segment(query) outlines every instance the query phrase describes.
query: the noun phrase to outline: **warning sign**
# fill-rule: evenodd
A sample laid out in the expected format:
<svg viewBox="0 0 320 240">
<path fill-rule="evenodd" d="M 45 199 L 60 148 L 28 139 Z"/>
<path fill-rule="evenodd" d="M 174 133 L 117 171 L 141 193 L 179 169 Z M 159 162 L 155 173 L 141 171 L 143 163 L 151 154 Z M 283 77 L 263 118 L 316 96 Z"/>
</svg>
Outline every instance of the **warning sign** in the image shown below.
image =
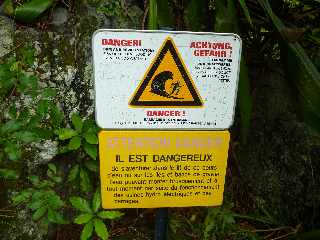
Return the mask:
<svg viewBox="0 0 320 240">
<path fill-rule="evenodd" d="M 198 33 L 190 32 L 156 31 L 116 30 L 97 30 L 92 38 L 96 115 L 96 122 L 102 129 L 197 129 L 208 130 L 227 129 L 232 125 L 234 116 L 241 51 L 241 40 L 236 34 Z"/>
<path fill-rule="evenodd" d="M 122 208 L 147 208 L 201 206 L 215 206 L 222 205 L 229 140 L 229 131 L 223 131 L 110 131 L 102 131 L 99 135 L 100 167 L 102 198 L 102 204 L 105 209 Z"/>
<path fill-rule="evenodd" d="M 132 99 L 129 104 L 133 106 L 150 107 L 161 107 L 172 106 L 177 107 L 181 106 L 186 107 L 202 107 L 202 102 L 190 75 L 187 70 L 171 38 L 167 38 L 156 57 L 152 62 L 143 79 L 137 90 L 134 94 Z"/>
</svg>

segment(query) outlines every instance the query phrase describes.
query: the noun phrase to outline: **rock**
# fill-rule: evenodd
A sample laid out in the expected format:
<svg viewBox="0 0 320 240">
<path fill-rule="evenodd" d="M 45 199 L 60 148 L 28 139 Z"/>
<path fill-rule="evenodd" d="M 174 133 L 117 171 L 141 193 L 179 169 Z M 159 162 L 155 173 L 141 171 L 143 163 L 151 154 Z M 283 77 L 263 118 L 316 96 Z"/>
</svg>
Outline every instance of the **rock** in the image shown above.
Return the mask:
<svg viewBox="0 0 320 240">
<path fill-rule="evenodd" d="M 32 170 L 41 165 L 44 165 L 49 163 L 58 153 L 58 143 L 57 141 L 47 140 L 42 140 L 44 141 L 36 142 L 31 144 L 32 150 L 32 154 L 33 158 L 28 159 L 28 166 L 29 170 Z"/>
<path fill-rule="evenodd" d="M 46 226 L 44 226 L 40 223 L 35 222 L 31 220 L 30 213 L 28 210 L 21 207 L 17 209 L 16 217 L 12 220 L 8 220 L 5 225 L 7 224 L 8 225 L 7 230 L 7 232 L 0 233 L 0 237 L 1 239 L 12 240 L 18 240 L 22 239 L 29 240 L 41 240 L 46 239 L 47 231 Z"/>
<path fill-rule="evenodd" d="M 12 49 L 13 45 L 13 36 L 15 28 L 14 21 L 4 16 L 1 16 L 0 14 L 0 58 L 4 56 L 9 53 Z"/>
<path fill-rule="evenodd" d="M 69 127 L 71 112 L 78 112 L 83 119 L 93 118 L 94 112 L 94 97 L 92 55 L 91 44 L 92 33 L 100 28 L 120 28 L 117 22 L 122 22 L 127 26 L 139 28 L 138 24 L 143 12 L 137 6 L 133 8 L 132 16 L 123 19 L 111 18 L 102 13 L 97 12 L 97 9 L 81 1 L 75 1 L 74 13 L 70 14 L 66 8 L 54 8 L 51 22 L 47 25 L 45 31 L 39 29 L 37 23 L 20 27 L 15 31 L 14 21 L 0 15 L 0 57 L 11 51 L 13 46 L 30 47 L 35 49 L 35 62 L 29 72 L 36 73 L 39 78 L 38 85 L 43 88 L 48 87 L 55 89 L 57 93 L 55 97 L 56 104 L 63 113 L 64 117 L 63 125 L 58 127 Z M 60 160 L 58 148 L 67 144 L 56 139 L 42 139 L 37 142 L 28 145 L 24 152 L 22 176 L 26 176 L 31 173 L 40 175 L 45 174 L 46 164 L 55 160 Z M 17 209 L 18 215 L 2 229 L 0 220 L 0 239 L 6 239 L 10 240 L 19 239 L 33 240 L 48 239 L 47 230 L 41 225 L 41 221 L 35 222 L 31 220 L 32 212 L 23 206 Z M 29 106 L 34 111 L 33 99 L 24 95 L 12 96 L 18 111 Z M 8 192 L 20 191 L 25 187 L 20 184 L 16 190 L 14 185 Z M 60 161 L 58 167 L 67 170 L 65 166 L 66 162 Z M 61 195 L 68 196 L 68 188 L 63 188 Z M 47 128 L 53 128 L 49 124 Z"/>
<path fill-rule="evenodd" d="M 239 183 L 242 194 L 249 194 L 245 198 L 249 205 L 255 205 L 257 211 L 268 212 L 273 219 L 277 224 L 290 225 L 297 225 L 302 223 L 306 228 L 311 227 L 320 226 L 320 176 L 316 173 L 320 171 L 320 158 L 319 154 L 320 148 L 320 142 L 318 138 L 311 134 L 309 129 L 305 123 L 301 122 L 296 114 L 294 106 L 295 99 L 290 91 L 290 87 L 281 73 L 277 72 L 271 72 L 262 77 L 258 83 L 256 95 L 254 101 L 255 106 L 253 114 L 252 125 L 249 139 L 247 145 L 242 147 L 238 168 L 240 172 L 240 178 Z"/>
<path fill-rule="evenodd" d="M 53 13 L 53 17 L 51 23 L 51 24 L 55 26 L 62 27 L 61 25 L 65 24 L 68 20 L 68 10 L 64 8 L 57 8 L 55 9 L 54 9 Z"/>
</svg>

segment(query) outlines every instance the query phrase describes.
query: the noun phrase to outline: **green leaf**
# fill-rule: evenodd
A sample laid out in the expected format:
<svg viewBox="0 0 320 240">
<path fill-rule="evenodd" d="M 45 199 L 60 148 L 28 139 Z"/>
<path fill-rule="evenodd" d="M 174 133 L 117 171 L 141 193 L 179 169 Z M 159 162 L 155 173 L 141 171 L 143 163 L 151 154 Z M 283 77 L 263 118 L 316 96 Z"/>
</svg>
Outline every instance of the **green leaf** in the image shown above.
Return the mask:
<svg viewBox="0 0 320 240">
<path fill-rule="evenodd" d="M 15 62 L 17 62 L 16 61 L 15 57 L 11 56 L 10 58 L 9 56 L 8 62 L 3 62 L 5 63 L 0 64 L 0 79 L 2 79 L 2 81 L 0 81 L 0 94 L 2 101 L 3 101 L 6 96 L 10 93 L 15 85 L 17 80 L 16 77 L 16 73 L 12 71 L 10 71 L 11 64 Z"/>
<path fill-rule="evenodd" d="M 88 130 L 90 131 L 85 132 L 83 135 L 83 136 L 87 142 L 87 143 L 92 144 L 98 144 L 98 138 L 96 134 L 95 133 L 95 132 Z"/>
<path fill-rule="evenodd" d="M 208 20 L 207 16 L 209 15 L 208 11 L 208 2 L 203 0 L 189 0 L 187 6 L 186 4 L 185 12 L 184 17 L 185 15 L 185 20 L 187 27 L 193 31 L 198 31 L 202 30 Z"/>
<path fill-rule="evenodd" d="M 19 132 L 15 132 L 13 135 L 17 140 L 25 143 L 28 143 L 38 140 L 38 137 L 36 133 L 29 131 L 17 131 Z"/>
<path fill-rule="evenodd" d="M 175 27 L 174 14 L 171 7 L 169 5 L 169 1 L 167 0 L 157 0 L 157 12 L 158 16 L 157 20 L 160 28 L 171 28 Z"/>
<path fill-rule="evenodd" d="M 36 133 L 37 139 L 44 139 L 51 140 L 54 136 L 54 134 L 52 130 L 50 129 L 40 128 L 42 127 L 35 127 L 37 128 L 33 128 L 32 131 L 35 135 Z"/>
<path fill-rule="evenodd" d="M 36 112 L 38 116 L 39 115 L 41 118 L 45 117 L 48 112 L 49 108 L 49 104 L 48 100 L 40 100 L 38 104 Z"/>
<path fill-rule="evenodd" d="M 82 214 L 76 217 L 74 221 L 74 223 L 79 224 L 83 224 L 88 222 L 94 217 L 93 215 L 89 213 L 84 213 L 86 214 Z"/>
<path fill-rule="evenodd" d="M 12 201 L 14 205 L 17 205 L 26 201 L 30 198 L 32 194 L 30 190 L 25 190 L 21 192 L 17 195 L 11 198 Z"/>
<path fill-rule="evenodd" d="M 84 143 L 83 146 L 84 150 L 92 159 L 96 160 L 98 152 L 97 154 L 97 147 L 96 145 L 92 145 L 87 143 Z"/>
<path fill-rule="evenodd" d="M 215 23 L 214 30 L 217 32 L 235 32 L 235 33 L 239 32 L 238 17 L 236 13 L 237 13 L 235 5 L 235 1 L 231 0 L 216 0 L 215 3 L 215 13 L 216 11 L 215 18 Z"/>
<path fill-rule="evenodd" d="M 44 98 L 47 98 L 56 96 L 57 92 L 55 89 L 51 88 L 47 88 L 43 90 L 42 95 Z"/>
<path fill-rule="evenodd" d="M 18 54 L 22 56 L 21 62 L 22 61 L 23 65 L 25 63 L 29 65 L 30 66 L 32 66 L 35 60 L 35 52 L 36 52 L 35 48 L 34 48 L 29 45 L 27 45 L 24 47 L 17 50 L 20 50 L 20 54 Z M 31 77 L 36 77 L 36 75 L 31 75 Z M 28 73 L 27 75 L 29 75 Z"/>
<path fill-rule="evenodd" d="M 68 145 L 68 149 L 70 150 L 74 150 L 78 149 L 81 145 L 81 137 L 77 136 L 74 137 L 73 136 Z"/>
<path fill-rule="evenodd" d="M 123 216 L 124 214 L 118 211 L 102 211 L 98 213 L 97 216 L 103 219 L 109 219 L 111 220 L 119 218 Z"/>
<path fill-rule="evenodd" d="M 238 0 L 244 13 L 247 20 L 251 26 L 252 28 L 253 26 L 252 21 L 250 15 L 249 10 L 246 4 L 246 1 L 244 0 Z"/>
<path fill-rule="evenodd" d="M 58 151 L 59 149 L 58 153 L 59 151 L 59 154 L 64 154 L 69 152 L 70 151 L 67 146 L 59 146 Z"/>
<path fill-rule="evenodd" d="M 11 0 L 6 0 L 2 3 L 4 4 L 2 5 L 4 13 L 8 15 L 8 16 L 12 16 L 14 12 L 14 10 L 13 1 Z"/>
<path fill-rule="evenodd" d="M 35 115 L 31 117 L 28 123 L 28 128 L 31 129 L 29 128 L 34 128 L 38 126 L 40 123 L 42 119 L 42 116 L 38 115 Z"/>
<path fill-rule="evenodd" d="M 24 108 L 18 115 L 18 120 L 21 122 L 27 122 L 29 120 L 30 116 L 30 110 L 28 108 Z"/>
<path fill-rule="evenodd" d="M 51 181 L 47 180 L 42 180 L 44 181 L 40 182 L 40 184 L 36 187 L 44 189 L 45 188 L 50 187 L 54 187 L 55 184 Z"/>
<path fill-rule="evenodd" d="M 53 163 L 49 163 L 48 165 L 48 169 L 52 171 L 54 175 L 55 174 L 57 173 L 57 169 L 55 165 Z"/>
<path fill-rule="evenodd" d="M 23 125 L 22 122 L 15 120 L 11 120 L 7 122 L 3 125 L 2 124 L 1 131 L 3 133 L 8 133 L 19 130 Z"/>
<path fill-rule="evenodd" d="M 86 240 L 90 238 L 92 234 L 93 230 L 93 221 L 89 221 L 84 227 L 82 231 L 80 239 L 82 240 Z"/>
<path fill-rule="evenodd" d="M 16 171 L 9 169 L 2 169 L 4 168 L 0 169 L 0 179 L 2 178 L 8 180 L 17 180 L 19 176 L 18 175 Z"/>
<path fill-rule="evenodd" d="M 38 176 L 34 175 L 31 175 L 27 178 L 31 181 L 32 185 L 37 186 L 39 185 L 40 181 Z"/>
<path fill-rule="evenodd" d="M 64 206 L 64 202 L 61 199 L 59 195 L 58 197 L 58 195 L 54 193 L 52 194 L 48 197 L 48 205 L 49 205 L 51 209 L 56 210 L 62 208 Z"/>
<path fill-rule="evenodd" d="M 32 197 L 32 201 L 42 199 L 40 198 L 45 198 L 45 196 L 49 193 L 42 190 L 37 190 L 33 192 Z"/>
<path fill-rule="evenodd" d="M 100 207 L 101 203 L 101 199 L 100 190 L 98 187 L 93 197 L 92 204 L 92 208 L 94 212 L 97 212 Z"/>
<path fill-rule="evenodd" d="M 155 0 L 149 0 L 149 4 L 148 21 L 148 29 L 150 30 L 154 30 L 158 29 L 158 25 L 157 23 L 158 19 L 157 14 L 157 1 Z"/>
<path fill-rule="evenodd" d="M 105 225 L 102 220 L 98 219 L 94 219 L 94 225 L 95 231 L 100 238 L 104 240 L 108 239 L 109 235 L 108 231 Z"/>
<path fill-rule="evenodd" d="M 50 176 L 50 179 L 56 183 L 61 183 L 62 182 L 62 178 L 59 176 Z"/>
<path fill-rule="evenodd" d="M 84 199 L 80 197 L 70 197 L 69 199 L 73 207 L 74 207 L 79 210 L 83 212 L 90 213 L 92 213 L 92 211 L 87 201 Z"/>
<path fill-rule="evenodd" d="M 272 21 L 274 25 L 281 35 L 283 39 L 283 49 L 281 49 L 281 59 L 285 62 L 288 78 L 292 80 L 298 92 L 298 99 L 300 102 L 303 116 L 306 123 L 320 134 L 320 124 L 319 126 L 320 118 L 320 73 L 300 44 L 297 42 L 288 42 L 285 29 L 287 29 L 285 25 L 274 13 L 268 1 L 264 0 L 258 0 L 259 4 L 261 5 Z"/>
<path fill-rule="evenodd" d="M 42 199 L 32 199 L 32 201 L 31 202 L 27 204 L 27 208 L 32 209 L 30 210 L 35 210 L 41 208 L 43 205 L 44 207 L 45 201 Z"/>
<path fill-rule="evenodd" d="M 39 208 L 34 212 L 34 215 L 33 213 L 32 218 L 34 221 L 38 221 L 43 215 L 44 217 L 44 215 L 47 211 L 47 206 L 43 206 Z"/>
<path fill-rule="evenodd" d="M 38 77 L 35 75 L 31 75 L 23 71 L 22 71 L 18 73 L 19 83 L 17 86 L 17 91 L 21 93 L 27 93 L 27 94 L 32 96 L 35 97 L 37 96 L 37 92 L 35 91 L 37 87 Z"/>
<path fill-rule="evenodd" d="M 32 0 L 28 2 L 23 4 L 22 4 L 16 8 L 15 13 L 15 18 L 20 21 L 30 23 L 34 21 L 44 12 L 50 7 L 51 7 L 54 2 L 54 0 Z"/>
<path fill-rule="evenodd" d="M 204 223 L 203 236 L 204 240 L 209 240 L 211 235 L 211 233 L 214 229 L 216 224 L 216 219 L 219 213 L 220 213 L 220 209 L 218 208 L 209 208 L 207 212 L 206 218 L 204 219 Z"/>
<path fill-rule="evenodd" d="M 41 229 L 44 229 L 47 233 L 48 231 L 50 222 L 47 217 L 45 218 L 43 218 L 39 224 L 40 224 Z"/>
<path fill-rule="evenodd" d="M 57 130 L 56 129 L 55 134 L 57 134 L 58 135 L 60 140 L 64 140 L 69 139 L 79 134 L 74 130 L 69 128 L 62 128 Z"/>
<path fill-rule="evenodd" d="M 68 180 L 66 181 L 70 182 L 75 180 L 79 173 L 79 165 L 77 164 L 74 166 L 73 166 L 69 172 L 68 176 Z"/>
<path fill-rule="evenodd" d="M 56 211 L 49 208 L 48 211 L 48 220 L 53 223 L 62 224 L 66 224 L 69 222 L 67 221 L 66 221 L 60 213 Z"/>
<path fill-rule="evenodd" d="M 82 133 L 83 132 L 91 131 L 97 134 L 99 130 L 99 129 L 95 123 L 95 121 L 91 119 L 86 119 L 85 121 L 84 119 L 83 129 Z"/>
<path fill-rule="evenodd" d="M 83 124 L 82 120 L 78 114 L 74 113 L 73 113 L 71 117 L 71 120 L 73 125 L 78 133 L 80 133 L 82 130 Z"/>
<path fill-rule="evenodd" d="M 85 164 L 84 162 L 86 168 L 93 172 L 97 173 L 99 170 L 98 162 L 93 160 L 87 160 L 86 162 L 85 160 Z"/>
<path fill-rule="evenodd" d="M 8 112 L 10 117 L 12 118 L 16 118 L 17 116 L 17 109 L 15 103 L 12 103 L 14 104 L 10 106 L 9 112 Z"/>
<path fill-rule="evenodd" d="M 4 150 L 8 156 L 10 160 L 15 161 L 21 158 L 22 153 L 21 152 L 21 146 L 16 143 L 10 142 L 5 142 L 4 147 L 5 145 Z"/>
<path fill-rule="evenodd" d="M 56 104 L 52 103 L 51 105 L 50 112 L 50 119 L 52 123 L 52 124 L 55 128 L 60 126 L 62 121 L 64 118 L 63 112 L 61 111 L 60 110 L 58 106 Z"/>
<path fill-rule="evenodd" d="M 86 170 L 82 168 L 80 170 L 80 186 L 82 191 L 85 192 L 90 192 L 92 187 L 91 184 L 90 179 Z"/>
<path fill-rule="evenodd" d="M 62 177 L 57 176 L 53 176 L 49 178 L 56 183 L 61 183 L 62 181 Z"/>
</svg>

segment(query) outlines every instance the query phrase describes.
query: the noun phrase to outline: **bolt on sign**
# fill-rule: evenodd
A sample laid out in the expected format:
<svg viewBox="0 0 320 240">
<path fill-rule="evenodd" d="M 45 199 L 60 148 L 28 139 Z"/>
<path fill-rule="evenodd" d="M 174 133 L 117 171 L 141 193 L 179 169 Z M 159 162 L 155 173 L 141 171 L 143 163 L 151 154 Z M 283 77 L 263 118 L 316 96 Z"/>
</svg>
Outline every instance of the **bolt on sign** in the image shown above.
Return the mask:
<svg viewBox="0 0 320 240">
<path fill-rule="evenodd" d="M 103 131 L 99 133 L 100 156 L 100 169 L 102 193 L 102 202 L 103 208 L 111 209 L 118 208 L 144 208 L 167 207 L 212 206 L 222 205 L 229 139 L 229 131 Z"/>
<path fill-rule="evenodd" d="M 239 67 L 241 47 L 241 39 L 235 34 L 198 33 L 182 32 L 150 31 L 121 30 L 97 30 L 92 38 L 95 83 L 96 121 L 101 128 L 108 129 L 189 129 L 208 130 L 227 129 L 232 125 L 234 113 Z"/>
</svg>

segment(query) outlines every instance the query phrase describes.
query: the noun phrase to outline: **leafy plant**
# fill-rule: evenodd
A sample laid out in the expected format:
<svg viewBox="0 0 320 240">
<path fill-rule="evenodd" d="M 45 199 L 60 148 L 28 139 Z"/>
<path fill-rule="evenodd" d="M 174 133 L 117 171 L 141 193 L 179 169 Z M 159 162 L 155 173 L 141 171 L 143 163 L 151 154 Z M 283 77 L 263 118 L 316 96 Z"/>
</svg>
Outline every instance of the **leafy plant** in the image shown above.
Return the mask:
<svg viewBox="0 0 320 240">
<path fill-rule="evenodd" d="M 201 31 L 205 29 L 206 23 L 206 22 L 210 21 L 207 16 L 208 16 L 208 11 L 209 11 L 207 2 L 202 0 L 201 1 L 193 0 L 188 0 L 190 1 L 185 1 L 186 3 L 184 14 L 185 23 L 188 28 L 189 29 L 193 31 Z"/>
<path fill-rule="evenodd" d="M 52 137 L 52 133 L 48 128 L 41 126 L 50 112 L 55 112 L 55 116 L 60 111 L 56 109 L 56 105 L 51 101 L 56 93 L 54 89 L 50 88 L 40 88 L 38 84 L 38 78 L 33 67 L 35 59 L 35 51 L 27 46 L 16 51 L 16 56 L 10 55 L 2 59 L 0 66 L 0 98 L 3 104 L 0 107 L 0 133 L 1 137 L 0 142 L 0 177 L 8 179 L 18 179 L 18 174 L 16 170 L 8 169 L 11 165 L 10 161 L 17 162 L 23 156 L 24 150 L 28 144 L 39 140 L 43 138 L 48 138 Z M 33 105 L 21 107 L 17 107 L 18 100 L 25 99 L 29 101 L 33 101 Z"/>
<path fill-rule="evenodd" d="M 79 183 L 81 191 L 84 192 L 90 192 L 92 189 L 92 181 L 90 180 L 90 176 L 88 171 L 86 170 L 88 169 L 93 172 L 97 173 L 98 171 L 98 167 L 97 162 L 93 161 L 85 161 L 84 164 L 84 166 L 80 164 L 75 164 L 70 170 L 68 176 L 68 182 L 75 182 Z"/>
<path fill-rule="evenodd" d="M 38 80 L 37 76 L 27 71 L 27 68 L 32 66 L 34 61 L 34 57 L 35 51 L 28 47 L 19 49 L 21 50 L 17 53 L 21 53 L 21 59 L 19 60 L 13 55 L 11 55 L 6 58 L 2 60 L 0 67 L 0 77 L 2 80 L 0 83 L 0 94 L 2 99 L 9 96 L 14 92 L 11 91 L 16 91 L 19 93 L 25 93 L 30 95 L 35 96 L 37 92 L 36 91 L 38 86 L 37 84 Z"/>
<path fill-rule="evenodd" d="M 149 3 L 149 8 L 148 29 L 153 30 L 159 29 L 158 28 L 158 16 L 157 1 L 155 0 L 150 0 Z"/>
<path fill-rule="evenodd" d="M 101 239 L 105 240 L 109 238 L 109 233 L 107 228 L 104 222 L 105 219 L 113 220 L 119 218 L 124 214 L 118 211 L 99 211 L 101 203 L 101 198 L 99 189 L 98 188 L 93 196 L 91 205 L 84 199 L 80 197 L 72 197 L 69 199 L 73 207 L 81 212 L 74 220 L 74 223 L 79 224 L 85 224 L 81 234 L 81 240 L 85 240 L 90 238 L 94 231 Z"/>
<path fill-rule="evenodd" d="M 29 23 L 33 22 L 47 10 L 55 3 L 55 0 L 37 0 L 25 1 L 23 2 L 19 5 L 15 7 L 13 1 L 14 0 L 5 0 L 3 4 L 3 8 L 4 8 L 6 14 L 20 21 L 24 22 Z"/>
<path fill-rule="evenodd" d="M 230 210 L 224 207 L 216 207 L 214 208 L 209 208 L 207 215 L 204 222 L 203 237 L 204 240 L 215 239 L 224 239 L 229 236 L 233 235 L 232 239 L 247 239 L 256 240 L 261 238 L 247 230 L 240 228 L 236 223 L 236 218 L 241 215 L 236 214 Z"/>
<path fill-rule="evenodd" d="M 97 156 L 97 148 L 98 140 L 97 136 L 98 128 L 92 120 L 85 120 L 83 121 L 79 115 L 74 112 L 71 117 L 73 128 L 64 128 L 56 129 L 55 132 L 58 136 L 60 140 L 64 141 L 68 141 L 67 145 L 63 147 L 61 152 L 64 153 L 70 151 L 76 151 L 82 149 L 93 160 L 79 160 L 79 163 L 73 165 L 69 172 L 68 177 L 68 182 L 72 182 L 78 179 L 81 181 L 77 181 L 80 185 L 80 189 L 84 192 L 88 192 L 92 190 L 92 186 L 89 174 L 87 170 L 89 170 L 95 173 L 98 172 L 98 164 L 96 160 Z"/>
<path fill-rule="evenodd" d="M 67 222 L 60 213 L 59 211 L 65 204 L 58 194 L 55 192 L 54 188 L 56 185 L 61 183 L 62 179 L 59 175 L 56 166 L 51 163 L 48 166 L 47 175 L 47 179 L 41 180 L 37 175 L 32 175 L 28 177 L 32 185 L 31 187 L 18 193 L 18 194 L 12 197 L 12 201 L 14 205 L 25 204 L 27 208 L 33 211 L 32 219 L 35 221 L 42 219 L 44 223 L 48 224 L 49 222 L 54 223 L 62 224 L 66 224 Z"/>
<path fill-rule="evenodd" d="M 119 28 L 126 26 L 127 26 L 128 21 L 129 22 L 135 26 L 139 26 L 137 25 L 140 24 L 137 20 L 136 16 L 140 9 L 136 7 L 138 6 L 132 5 L 129 1 L 117 0 L 90 0 L 89 3 L 97 9 L 97 12 L 104 14 L 106 17 L 114 19 Z"/>
<path fill-rule="evenodd" d="M 302 105 L 301 111 L 305 121 L 312 128 L 317 131 L 318 135 L 320 134 L 320 128 L 319 124 L 320 118 L 320 97 L 319 93 L 320 89 L 320 75 L 319 71 L 301 45 L 297 42 L 288 41 L 287 30 L 285 25 L 274 13 L 268 1 L 264 0 L 260 0 L 258 1 L 266 13 L 267 13 L 275 27 L 279 32 L 283 40 L 282 59 L 286 67 L 286 72 L 292 81 L 299 95 L 300 104 Z"/>
<path fill-rule="evenodd" d="M 230 232 L 233 228 L 233 224 L 235 224 L 235 219 L 232 213 L 232 212 L 226 210 L 222 208 L 210 208 L 209 210 L 208 208 L 208 213 L 204 222 L 204 228 L 203 235 L 205 240 L 210 238 L 211 234 L 217 235 L 215 236 L 219 238 L 222 238 L 223 236 L 226 232 Z"/>
<path fill-rule="evenodd" d="M 68 140 L 68 144 L 63 151 L 69 151 L 78 150 L 82 146 L 84 151 L 95 161 L 97 157 L 97 149 L 98 139 L 97 135 L 98 129 L 92 120 L 87 120 L 83 121 L 77 113 L 73 113 L 71 117 L 71 121 L 74 128 L 61 128 L 54 131 L 58 135 L 59 139 L 63 141 Z"/>
<path fill-rule="evenodd" d="M 97 11 L 105 14 L 106 16 L 111 17 L 122 17 L 123 13 L 121 3 L 122 2 L 118 0 L 115 0 L 111 1 L 98 1 L 95 3 L 94 3 L 97 7 Z"/>
</svg>

